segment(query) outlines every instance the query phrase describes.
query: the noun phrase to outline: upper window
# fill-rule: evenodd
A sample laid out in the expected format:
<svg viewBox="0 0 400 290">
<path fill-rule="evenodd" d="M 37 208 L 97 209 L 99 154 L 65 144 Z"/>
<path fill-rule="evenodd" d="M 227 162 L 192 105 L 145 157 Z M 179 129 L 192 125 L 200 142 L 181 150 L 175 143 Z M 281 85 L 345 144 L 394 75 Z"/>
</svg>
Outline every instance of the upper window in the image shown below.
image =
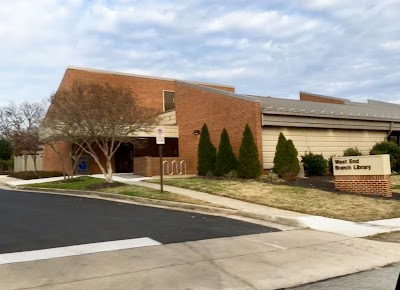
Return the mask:
<svg viewBox="0 0 400 290">
<path fill-rule="evenodd" d="M 164 96 L 164 111 L 167 111 L 175 109 L 175 92 L 173 91 L 165 91 L 163 92 Z"/>
</svg>

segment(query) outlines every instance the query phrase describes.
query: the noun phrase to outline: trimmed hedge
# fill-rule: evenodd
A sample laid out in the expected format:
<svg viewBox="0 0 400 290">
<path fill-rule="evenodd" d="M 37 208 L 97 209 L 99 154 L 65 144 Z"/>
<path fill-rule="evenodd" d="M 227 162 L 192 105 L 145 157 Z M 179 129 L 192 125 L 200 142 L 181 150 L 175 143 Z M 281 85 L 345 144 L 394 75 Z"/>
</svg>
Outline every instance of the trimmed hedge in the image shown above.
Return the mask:
<svg viewBox="0 0 400 290">
<path fill-rule="evenodd" d="M 8 175 L 11 177 L 12 177 L 25 180 L 35 179 L 52 177 L 56 177 L 63 176 L 63 173 L 61 172 L 53 172 L 41 171 L 37 171 L 36 173 L 33 171 L 22 171 L 20 172 L 13 172 Z"/>
</svg>

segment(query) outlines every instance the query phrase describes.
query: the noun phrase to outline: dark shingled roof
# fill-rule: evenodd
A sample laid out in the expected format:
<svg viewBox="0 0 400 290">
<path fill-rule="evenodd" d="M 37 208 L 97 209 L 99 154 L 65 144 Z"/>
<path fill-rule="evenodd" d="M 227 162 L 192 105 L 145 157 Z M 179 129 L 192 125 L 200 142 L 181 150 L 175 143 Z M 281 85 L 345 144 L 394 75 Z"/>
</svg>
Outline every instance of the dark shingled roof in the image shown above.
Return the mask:
<svg viewBox="0 0 400 290">
<path fill-rule="evenodd" d="M 344 104 L 335 104 L 306 101 L 267 97 L 259 97 L 262 113 L 269 114 L 303 115 L 318 117 L 328 117 L 335 118 L 340 117 L 350 119 L 378 120 L 387 121 L 400 121 L 400 105 L 370 100 L 366 103 L 361 103 L 348 101 Z"/>
</svg>

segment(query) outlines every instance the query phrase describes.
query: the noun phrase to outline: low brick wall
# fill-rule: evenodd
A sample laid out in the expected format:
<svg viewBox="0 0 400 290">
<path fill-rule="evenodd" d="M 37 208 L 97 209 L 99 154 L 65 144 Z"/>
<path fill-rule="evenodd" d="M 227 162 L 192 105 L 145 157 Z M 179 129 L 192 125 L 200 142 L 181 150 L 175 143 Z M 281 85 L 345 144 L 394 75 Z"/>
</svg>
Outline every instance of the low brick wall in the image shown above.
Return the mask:
<svg viewBox="0 0 400 290">
<path fill-rule="evenodd" d="M 142 176 L 149 177 L 153 176 L 160 175 L 160 162 L 159 157 L 154 157 L 147 156 L 143 157 L 134 157 L 134 173 Z M 163 162 L 166 161 L 169 163 L 169 170 L 167 173 L 167 166 L 165 166 L 164 173 L 166 175 L 173 172 L 173 175 L 178 175 L 180 172 L 180 165 L 179 167 L 181 161 L 186 161 L 182 158 L 176 157 L 163 157 Z M 178 170 L 174 165 L 174 169 L 172 172 L 172 164 L 171 166 L 172 161 L 176 161 L 177 166 L 178 164 Z M 185 174 L 184 170 L 181 174 Z M 187 171 L 186 174 L 190 174 Z M 185 165 L 188 167 L 188 164 Z"/>
<path fill-rule="evenodd" d="M 344 191 L 348 192 L 364 194 L 369 195 L 379 195 L 387 197 L 391 197 L 392 193 L 390 175 L 354 175 L 352 176 L 348 175 L 346 176 L 335 176 L 335 188 L 340 191 Z"/>
</svg>

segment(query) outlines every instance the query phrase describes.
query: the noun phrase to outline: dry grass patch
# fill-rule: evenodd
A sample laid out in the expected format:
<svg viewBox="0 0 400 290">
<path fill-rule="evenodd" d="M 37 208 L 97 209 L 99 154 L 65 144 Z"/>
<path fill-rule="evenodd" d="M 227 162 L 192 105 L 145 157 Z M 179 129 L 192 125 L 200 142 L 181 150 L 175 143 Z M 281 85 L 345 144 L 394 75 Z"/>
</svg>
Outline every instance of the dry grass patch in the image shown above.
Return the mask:
<svg viewBox="0 0 400 290">
<path fill-rule="evenodd" d="M 395 231 L 397 232 L 384 233 L 371 236 L 367 237 L 369 239 L 378 241 L 389 242 L 393 242 L 400 243 L 400 233 L 399 231 Z"/>
<path fill-rule="evenodd" d="M 201 191 L 213 194 L 237 199 L 278 208 L 316 215 L 353 221 L 365 221 L 390 218 L 400 217 L 400 200 L 387 200 L 383 198 L 366 197 L 341 193 L 335 193 L 314 189 L 308 189 L 299 187 L 270 184 L 256 181 L 240 180 L 232 180 L 205 178 L 197 178 L 179 179 L 166 179 L 164 184 Z"/>
</svg>

